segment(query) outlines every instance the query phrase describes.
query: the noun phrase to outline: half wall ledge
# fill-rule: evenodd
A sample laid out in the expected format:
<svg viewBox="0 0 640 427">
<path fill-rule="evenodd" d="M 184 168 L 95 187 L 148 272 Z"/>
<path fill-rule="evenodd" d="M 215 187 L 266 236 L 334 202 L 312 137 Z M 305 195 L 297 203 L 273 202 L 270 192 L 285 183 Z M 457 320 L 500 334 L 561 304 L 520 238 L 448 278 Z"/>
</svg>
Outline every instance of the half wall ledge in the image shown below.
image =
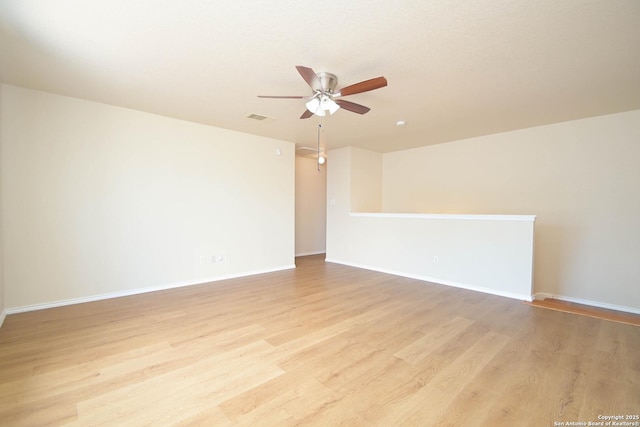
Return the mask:
<svg viewBox="0 0 640 427">
<path fill-rule="evenodd" d="M 529 215 L 481 214 L 433 214 L 411 213 L 363 213 L 351 212 L 351 217 L 366 217 L 389 218 L 404 218 L 427 219 L 439 219 L 462 220 L 475 220 L 498 221 L 522 221 L 535 222 L 536 215 Z"/>
</svg>

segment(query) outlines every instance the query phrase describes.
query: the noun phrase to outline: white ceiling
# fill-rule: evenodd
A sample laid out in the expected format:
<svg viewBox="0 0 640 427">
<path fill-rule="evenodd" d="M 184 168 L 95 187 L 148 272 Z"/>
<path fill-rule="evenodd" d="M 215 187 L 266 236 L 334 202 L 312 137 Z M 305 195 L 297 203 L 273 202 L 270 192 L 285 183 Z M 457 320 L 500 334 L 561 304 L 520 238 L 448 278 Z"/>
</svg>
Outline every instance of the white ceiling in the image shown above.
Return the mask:
<svg viewBox="0 0 640 427">
<path fill-rule="evenodd" d="M 344 98 L 373 108 L 366 116 L 342 110 L 323 120 L 323 143 L 329 149 L 350 145 L 387 152 L 509 130 L 640 108 L 640 0 L 351 0 L 314 2 L 297 0 L 206 1 L 202 0 L 0 0 L 0 78 L 3 82 L 285 140 L 315 147 L 318 117 L 300 121 L 304 100 L 259 99 L 256 95 L 307 95 L 312 93 L 294 67 L 299 64 L 338 75 L 338 88 L 373 77 L 386 76 L 389 87 Z M 244 118 L 250 112 L 275 118 L 261 122 Z M 406 120 L 406 127 L 396 127 L 396 120 Z"/>
</svg>

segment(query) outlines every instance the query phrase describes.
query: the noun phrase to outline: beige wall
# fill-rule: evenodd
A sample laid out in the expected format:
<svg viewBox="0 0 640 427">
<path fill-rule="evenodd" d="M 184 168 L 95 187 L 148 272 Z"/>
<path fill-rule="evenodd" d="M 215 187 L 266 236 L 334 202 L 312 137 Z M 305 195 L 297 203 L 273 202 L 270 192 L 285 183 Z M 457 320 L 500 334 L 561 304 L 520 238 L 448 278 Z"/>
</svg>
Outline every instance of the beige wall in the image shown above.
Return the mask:
<svg viewBox="0 0 640 427">
<path fill-rule="evenodd" d="M 378 153 L 362 149 L 355 147 L 351 147 L 351 212 L 381 212 L 382 208 L 382 155 Z"/>
<path fill-rule="evenodd" d="M 294 147 L 292 143 L 225 130 L 116 107 L 5 85 L 2 89 L 1 135 L 5 285 L 5 305 L 10 309 L 68 302 L 202 282 L 223 278 L 294 267 Z"/>
<path fill-rule="evenodd" d="M 318 171 L 317 159 L 296 156 L 295 185 L 295 250 L 296 256 L 325 253 L 326 247 L 326 164 L 320 166 Z"/>
<path fill-rule="evenodd" d="M 387 154 L 383 157 L 383 211 L 390 212 L 460 213 L 481 214 L 536 214 L 534 292 L 640 312 L 640 110 L 521 130 Z"/>
</svg>

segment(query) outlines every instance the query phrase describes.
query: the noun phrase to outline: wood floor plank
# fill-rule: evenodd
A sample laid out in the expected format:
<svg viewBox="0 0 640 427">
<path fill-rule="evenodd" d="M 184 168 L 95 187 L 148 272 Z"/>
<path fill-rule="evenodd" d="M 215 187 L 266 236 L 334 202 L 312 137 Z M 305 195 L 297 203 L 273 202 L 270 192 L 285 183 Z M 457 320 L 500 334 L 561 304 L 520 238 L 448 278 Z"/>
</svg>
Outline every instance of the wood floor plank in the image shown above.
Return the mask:
<svg viewBox="0 0 640 427">
<path fill-rule="evenodd" d="M 403 402 L 387 414 L 383 422 L 390 425 L 395 422 L 410 425 L 439 425 L 450 416 L 449 406 L 459 394 L 463 392 L 468 381 L 476 376 L 484 367 L 501 349 L 508 342 L 508 337 L 489 332 L 478 339 L 468 350 L 463 353 L 453 362 L 441 370 L 426 384 Z M 424 403 L 432 401 L 437 398 L 438 405 L 425 406 Z"/>
<path fill-rule="evenodd" d="M 351 426 L 550 426 L 563 421 L 597 421 L 598 414 L 639 413 L 640 405 L 640 327 L 534 307 L 510 299 L 324 262 L 323 255 L 297 258 L 297 269 L 8 316 L 0 332 L 0 425 L 21 426 L 155 425 L 304 426 L 346 425 Z"/>
<path fill-rule="evenodd" d="M 175 412 L 175 407 L 192 411 L 216 404 L 282 374 L 281 370 L 269 363 L 263 361 L 253 355 L 270 350 L 271 346 L 263 341 L 251 344 L 229 352 L 201 357 L 191 363 L 184 364 L 177 369 L 152 377 L 142 382 L 134 383 L 78 403 L 78 423 L 89 422 L 97 419 L 120 424 L 141 417 L 140 423 L 145 422 L 153 424 L 171 419 L 172 423 L 177 421 L 171 417 L 178 416 L 180 421 L 184 414 L 179 411 Z M 156 408 L 152 414 L 139 414 L 138 409 L 148 402 L 153 402 Z"/>
<path fill-rule="evenodd" d="M 395 356 L 404 360 L 412 365 L 428 356 L 431 350 L 438 347 L 450 339 L 452 335 L 457 335 L 473 323 L 471 320 L 456 316 L 440 327 L 431 328 L 428 333 L 404 348 L 394 354 Z"/>
<path fill-rule="evenodd" d="M 250 426 L 258 425 L 265 426 L 272 426 L 287 425 L 297 418 L 302 418 L 313 406 L 318 407 L 323 403 L 335 400 L 338 395 L 334 392 L 308 376 L 306 370 L 293 370 L 249 390 L 222 403 L 220 407 L 234 424 Z"/>
</svg>

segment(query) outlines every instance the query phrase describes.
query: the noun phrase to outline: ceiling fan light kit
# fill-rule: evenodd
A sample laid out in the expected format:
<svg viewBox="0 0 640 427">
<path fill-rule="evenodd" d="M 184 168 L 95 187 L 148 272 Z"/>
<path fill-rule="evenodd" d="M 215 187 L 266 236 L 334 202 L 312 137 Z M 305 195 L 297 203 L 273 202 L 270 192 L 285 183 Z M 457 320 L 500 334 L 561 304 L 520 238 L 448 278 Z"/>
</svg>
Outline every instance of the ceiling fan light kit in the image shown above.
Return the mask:
<svg viewBox="0 0 640 427">
<path fill-rule="evenodd" d="M 336 102 L 327 95 L 320 94 L 313 97 L 306 103 L 307 110 L 316 115 L 321 116 L 325 116 L 327 111 L 331 114 L 334 114 L 340 107 Z"/>
</svg>

